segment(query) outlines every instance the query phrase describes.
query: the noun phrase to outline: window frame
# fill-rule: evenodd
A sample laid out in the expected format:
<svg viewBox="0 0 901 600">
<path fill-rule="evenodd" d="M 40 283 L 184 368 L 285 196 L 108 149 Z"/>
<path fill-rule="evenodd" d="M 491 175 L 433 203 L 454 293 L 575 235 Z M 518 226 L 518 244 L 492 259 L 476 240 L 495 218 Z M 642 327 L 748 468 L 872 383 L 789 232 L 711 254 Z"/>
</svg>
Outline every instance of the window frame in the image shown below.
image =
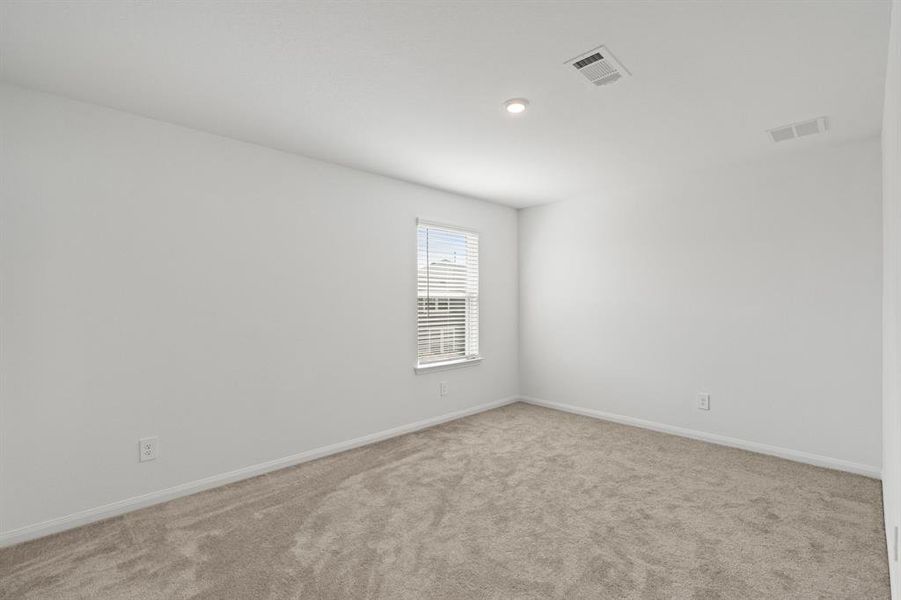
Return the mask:
<svg viewBox="0 0 901 600">
<path fill-rule="evenodd" d="M 477 365 L 483 361 L 481 327 L 482 323 L 481 296 L 481 235 L 478 230 L 471 228 L 429 219 L 417 218 L 415 224 L 413 240 L 415 245 L 414 260 L 416 267 L 414 282 L 414 351 L 414 374 L 420 374 Z M 479 241 L 478 274 L 477 280 L 478 284 L 479 318 L 477 328 L 479 336 L 479 350 L 477 354 L 447 360 L 424 363 L 419 363 L 419 312 L 418 260 L 419 252 L 418 233 L 421 226 L 440 228 L 476 235 Z"/>
</svg>

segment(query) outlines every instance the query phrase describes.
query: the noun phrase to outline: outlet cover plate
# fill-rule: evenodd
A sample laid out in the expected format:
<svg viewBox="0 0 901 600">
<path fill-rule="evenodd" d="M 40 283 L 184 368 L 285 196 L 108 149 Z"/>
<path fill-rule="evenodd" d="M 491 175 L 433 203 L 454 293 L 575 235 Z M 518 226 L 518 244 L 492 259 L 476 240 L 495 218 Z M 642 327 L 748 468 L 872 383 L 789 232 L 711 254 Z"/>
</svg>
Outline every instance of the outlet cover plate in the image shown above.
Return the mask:
<svg viewBox="0 0 901 600">
<path fill-rule="evenodd" d="M 139 458 L 140 462 L 144 462 L 154 460 L 158 457 L 158 437 L 148 437 L 139 439 Z"/>
<path fill-rule="evenodd" d="M 706 393 L 699 393 L 698 396 L 698 409 L 708 411 L 710 410 L 710 394 Z"/>
</svg>

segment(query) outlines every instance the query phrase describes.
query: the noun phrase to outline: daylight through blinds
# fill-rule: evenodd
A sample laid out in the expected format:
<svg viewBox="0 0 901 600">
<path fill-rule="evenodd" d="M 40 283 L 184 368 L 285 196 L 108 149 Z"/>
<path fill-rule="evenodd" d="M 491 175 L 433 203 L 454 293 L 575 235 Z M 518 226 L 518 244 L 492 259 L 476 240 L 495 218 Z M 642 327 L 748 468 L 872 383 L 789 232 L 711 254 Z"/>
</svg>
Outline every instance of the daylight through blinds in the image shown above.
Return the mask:
<svg viewBox="0 0 901 600">
<path fill-rule="evenodd" d="M 420 365 L 476 357 L 479 353 L 479 242 L 478 233 L 422 222 L 417 226 L 417 306 L 418 361 Z"/>
</svg>

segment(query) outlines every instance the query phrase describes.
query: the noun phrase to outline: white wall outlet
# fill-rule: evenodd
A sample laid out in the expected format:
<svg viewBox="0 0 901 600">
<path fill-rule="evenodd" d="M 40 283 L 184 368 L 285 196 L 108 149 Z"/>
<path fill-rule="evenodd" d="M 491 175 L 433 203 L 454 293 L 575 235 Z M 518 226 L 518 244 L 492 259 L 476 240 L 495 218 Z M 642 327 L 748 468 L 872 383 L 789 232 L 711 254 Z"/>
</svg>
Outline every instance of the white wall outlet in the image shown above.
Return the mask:
<svg viewBox="0 0 901 600">
<path fill-rule="evenodd" d="M 439 392 L 441 397 L 447 396 L 448 390 L 448 386 L 447 382 L 443 381 L 439 383 Z"/>
<path fill-rule="evenodd" d="M 158 455 L 158 437 L 147 437 L 139 440 L 139 458 L 140 462 L 155 460 Z"/>
<path fill-rule="evenodd" d="M 698 410 L 710 410 L 710 394 L 706 393 L 699 393 L 698 396 Z"/>
</svg>

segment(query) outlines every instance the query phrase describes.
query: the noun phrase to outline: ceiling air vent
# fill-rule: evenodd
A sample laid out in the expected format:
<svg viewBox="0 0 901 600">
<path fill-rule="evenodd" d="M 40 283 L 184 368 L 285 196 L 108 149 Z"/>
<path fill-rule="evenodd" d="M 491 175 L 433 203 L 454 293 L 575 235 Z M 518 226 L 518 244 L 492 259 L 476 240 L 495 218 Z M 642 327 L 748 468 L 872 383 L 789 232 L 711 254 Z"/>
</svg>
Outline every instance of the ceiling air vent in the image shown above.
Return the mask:
<svg viewBox="0 0 901 600">
<path fill-rule="evenodd" d="M 625 76 L 631 76 L 630 72 L 620 63 L 606 47 L 602 45 L 563 63 L 574 68 L 593 84 L 599 86 L 613 83 Z"/>
<path fill-rule="evenodd" d="M 819 118 L 787 125 L 768 130 L 768 134 L 773 142 L 779 142 L 811 135 L 823 133 L 829 130 L 829 121 L 828 117 L 819 117 Z"/>
</svg>

